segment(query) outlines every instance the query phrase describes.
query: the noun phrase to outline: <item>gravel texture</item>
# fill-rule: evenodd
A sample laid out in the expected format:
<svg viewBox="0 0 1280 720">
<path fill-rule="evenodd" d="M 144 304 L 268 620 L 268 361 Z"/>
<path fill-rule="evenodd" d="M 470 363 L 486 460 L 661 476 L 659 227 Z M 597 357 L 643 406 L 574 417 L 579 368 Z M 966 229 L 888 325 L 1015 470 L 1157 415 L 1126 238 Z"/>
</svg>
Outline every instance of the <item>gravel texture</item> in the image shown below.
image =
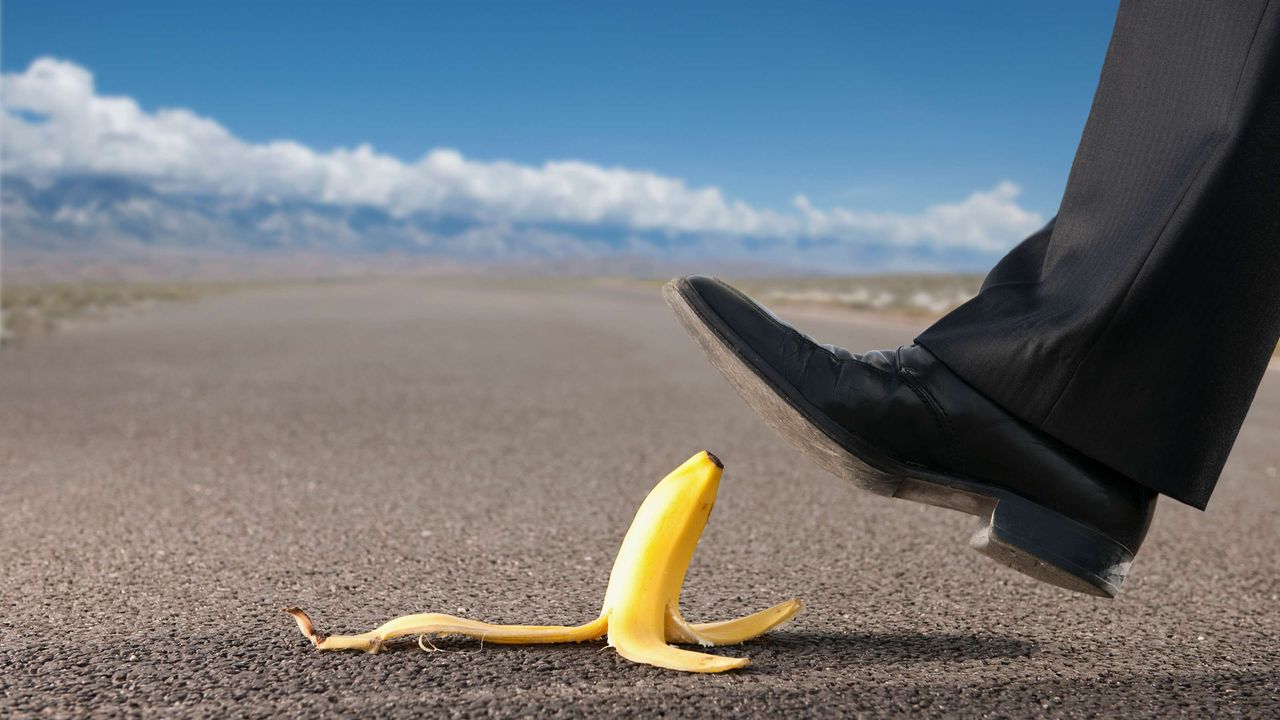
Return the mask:
<svg viewBox="0 0 1280 720">
<path fill-rule="evenodd" d="M 577 282 L 450 281 L 265 288 L 83 324 L 0 352 L 0 717 L 513 716 L 1102 716 L 1276 716 L 1280 711 L 1280 480 L 1280 376 L 1270 372 L 1207 514 L 1165 500 L 1123 594 L 1113 601 L 1073 595 L 1032 582 L 966 549 L 975 518 L 860 493 L 810 465 L 751 414 L 678 327 L 656 292 Z M 752 666 L 720 676 L 684 675 L 628 663 L 600 644 L 521 648 L 448 640 L 429 655 L 410 642 L 379 655 L 314 652 L 280 608 L 296 603 L 311 612 L 321 630 L 358 632 L 402 613 L 433 610 L 500 622 L 578 624 L 598 612 L 614 552 L 641 498 L 667 471 L 705 447 L 727 463 L 718 503 L 687 580 L 682 602 L 693 621 L 744 614 L 796 595 L 808 606 L 789 626 L 728 653 L 747 653 Z M 802 318 L 801 326 L 826 340 L 865 349 L 909 342 L 913 327 Z"/>
</svg>

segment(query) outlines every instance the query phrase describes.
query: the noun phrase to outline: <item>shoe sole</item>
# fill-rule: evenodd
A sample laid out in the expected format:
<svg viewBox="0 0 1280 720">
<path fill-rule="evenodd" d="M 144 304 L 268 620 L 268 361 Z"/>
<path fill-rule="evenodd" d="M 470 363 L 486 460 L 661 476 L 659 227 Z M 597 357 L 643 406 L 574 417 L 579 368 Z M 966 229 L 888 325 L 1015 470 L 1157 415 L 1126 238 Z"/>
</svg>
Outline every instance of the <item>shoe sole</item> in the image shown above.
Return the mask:
<svg viewBox="0 0 1280 720">
<path fill-rule="evenodd" d="M 905 499 L 964 512 L 988 520 L 970 537 L 969 546 L 999 563 L 1038 580 L 1068 590 L 1108 598 L 1116 595 L 1131 565 L 1134 554 L 1119 543 L 1096 530 L 1016 494 L 963 477 L 943 474 L 896 461 L 842 428 L 805 400 L 729 329 L 685 281 L 672 281 L 663 287 L 664 298 L 713 364 L 728 380 L 757 415 L 817 465 L 860 488 L 882 496 Z"/>
</svg>

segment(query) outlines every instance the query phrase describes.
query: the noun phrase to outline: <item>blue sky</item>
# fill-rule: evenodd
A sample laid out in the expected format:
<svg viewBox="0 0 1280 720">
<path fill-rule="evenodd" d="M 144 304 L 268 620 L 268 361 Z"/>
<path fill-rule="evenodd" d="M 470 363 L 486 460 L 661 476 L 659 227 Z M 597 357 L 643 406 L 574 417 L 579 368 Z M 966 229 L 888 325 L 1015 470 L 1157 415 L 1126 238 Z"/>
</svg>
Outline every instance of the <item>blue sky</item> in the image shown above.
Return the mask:
<svg viewBox="0 0 1280 720">
<path fill-rule="evenodd" d="M 760 207 L 781 207 L 800 192 L 819 205 L 836 204 L 904 212 L 960 197 L 1007 179 L 1022 186 L 1022 205 L 1049 215 L 1058 201 L 1093 91 L 1114 16 L 1115 2 L 671 3 L 520 2 L 516 3 L 186 2 L 8 0 L 3 7 L 3 66 L 12 72 L 47 54 L 91 69 L 101 93 L 131 95 L 145 108 L 181 106 L 215 119 L 246 141 L 290 138 L 319 149 L 369 142 L 380 151 L 410 160 L 435 147 L 453 147 L 470 158 L 535 164 L 552 159 L 572 159 L 653 171 L 710 186 Z"/>
</svg>

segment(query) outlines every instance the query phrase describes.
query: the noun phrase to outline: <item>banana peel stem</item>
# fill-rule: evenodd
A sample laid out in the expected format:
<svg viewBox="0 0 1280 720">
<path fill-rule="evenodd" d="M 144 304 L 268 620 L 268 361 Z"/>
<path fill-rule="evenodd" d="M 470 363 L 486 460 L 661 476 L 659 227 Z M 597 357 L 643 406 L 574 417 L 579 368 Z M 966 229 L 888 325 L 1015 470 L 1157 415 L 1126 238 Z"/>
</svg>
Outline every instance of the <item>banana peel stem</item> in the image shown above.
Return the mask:
<svg viewBox="0 0 1280 720">
<path fill-rule="evenodd" d="M 292 616 L 302 634 L 312 641 L 313 645 L 317 646 L 327 638 L 327 636 L 317 632 L 311 619 L 307 613 L 300 608 L 294 606 L 284 608 L 284 611 Z"/>
</svg>

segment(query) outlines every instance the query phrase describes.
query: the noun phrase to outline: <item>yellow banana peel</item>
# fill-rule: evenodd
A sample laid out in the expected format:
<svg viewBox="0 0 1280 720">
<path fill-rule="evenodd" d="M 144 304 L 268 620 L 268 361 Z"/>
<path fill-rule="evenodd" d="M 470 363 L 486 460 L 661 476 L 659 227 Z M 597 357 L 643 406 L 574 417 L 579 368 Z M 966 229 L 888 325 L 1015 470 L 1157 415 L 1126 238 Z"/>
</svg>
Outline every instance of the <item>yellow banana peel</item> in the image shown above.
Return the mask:
<svg viewBox="0 0 1280 720">
<path fill-rule="evenodd" d="M 498 644 L 526 644 L 584 642 L 607 636 L 609 645 L 629 661 L 688 672 L 718 672 L 746 666 L 749 658 L 720 656 L 673 647 L 671 643 L 697 644 L 705 647 L 738 644 L 756 637 L 790 620 L 803 606 L 794 599 L 740 618 L 703 624 L 688 624 L 679 611 L 679 596 L 688 566 L 715 501 L 723 466 L 715 456 L 703 450 L 669 474 L 647 495 L 625 536 L 612 569 L 599 618 L 579 626 L 496 625 L 437 613 L 407 615 L 390 621 L 367 633 L 345 636 L 317 633 L 309 616 L 296 606 L 285 610 L 292 615 L 301 631 L 321 650 L 351 649 L 377 653 L 387 641 L 404 636 L 463 635 Z"/>
</svg>

